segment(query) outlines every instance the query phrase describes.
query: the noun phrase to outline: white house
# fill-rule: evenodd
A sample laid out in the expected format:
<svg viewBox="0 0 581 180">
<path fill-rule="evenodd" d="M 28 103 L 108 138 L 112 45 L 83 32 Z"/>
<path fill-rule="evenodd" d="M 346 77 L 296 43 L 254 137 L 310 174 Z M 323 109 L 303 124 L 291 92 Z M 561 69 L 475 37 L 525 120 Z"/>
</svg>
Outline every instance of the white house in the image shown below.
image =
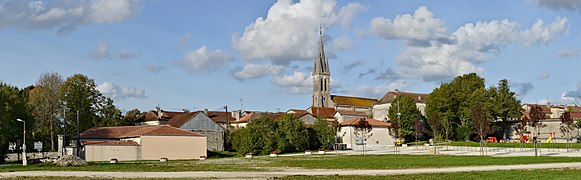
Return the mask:
<svg viewBox="0 0 581 180">
<path fill-rule="evenodd" d="M 416 108 L 417 107 L 421 113 L 421 114 L 425 116 L 425 105 L 426 107 L 425 101 L 426 97 L 430 94 L 425 94 L 406 92 L 400 92 L 396 90 L 395 92 L 391 91 L 385 94 L 373 107 L 373 118 L 376 119 L 387 121 L 389 120 L 388 115 L 389 108 L 393 106 L 393 104 L 392 104 L 398 95 L 404 95 L 409 97 L 415 100 L 416 104 Z"/>
<path fill-rule="evenodd" d="M 387 122 L 374 119 L 364 118 L 356 118 L 340 123 L 341 128 L 338 133 L 338 137 L 340 137 L 343 144 L 346 144 L 347 148 L 356 149 L 363 148 L 359 145 L 363 142 L 367 145 L 365 146 L 370 148 L 377 147 L 384 147 L 394 145 L 395 139 L 389 135 L 389 128 L 391 124 Z M 372 130 L 368 135 L 367 139 L 357 139 L 355 134 L 357 129 L 353 126 L 363 120 L 367 121 L 372 127 Z"/>
</svg>

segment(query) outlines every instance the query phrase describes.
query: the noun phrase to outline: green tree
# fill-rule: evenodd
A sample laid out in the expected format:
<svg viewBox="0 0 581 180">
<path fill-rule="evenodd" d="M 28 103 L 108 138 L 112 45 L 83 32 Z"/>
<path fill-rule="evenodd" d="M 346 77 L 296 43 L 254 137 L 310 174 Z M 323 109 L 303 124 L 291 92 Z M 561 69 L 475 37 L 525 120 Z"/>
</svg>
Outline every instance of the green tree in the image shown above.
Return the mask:
<svg viewBox="0 0 581 180">
<path fill-rule="evenodd" d="M 452 97 L 453 93 L 450 84 L 446 83 L 442 83 L 439 87 L 434 89 L 430 95 L 426 99 L 426 105 L 425 110 L 428 118 L 428 122 L 436 140 L 449 140 L 453 131 L 452 126 L 452 121 L 455 117 L 455 108 Z M 438 138 L 441 137 L 441 139 Z"/>
<path fill-rule="evenodd" d="M 21 146 L 22 138 L 23 127 L 23 123 L 15 121 L 18 119 L 22 119 L 26 121 L 26 125 L 31 127 L 34 126 L 35 121 L 33 117 L 29 114 L 29 110 L 26 104 L 27 100 L 28 92 L 29 88 L 21 90 L 16 87 L 0 82 L 0 162 L 4 161 L 5 154 L 7 153 L 8 147 L 9 142 L 17 142 L 18 146 Z M 33 141 L 28 141 L 27 147 L 31 147 Z M 31 133 L 30 131 L 27 131 L 27 137 L 30 137 Z"/>
<path fill-rule="evenodd" d="M 306 150 L 308 148 L 315 148 L 313 147 L 308 147 L 308 139 L 303 136 L 308 133 L 308 132 L 304 126 L 304 122 L 300 119 L 291 114 L 287 114 L 278 120 L 278 129 L 276 130 L 277 144 L 277 151 L 282 152 L 293 152 Z"/>
<path fill-rule="evenodd" d="M 56 140 L 55 134 L 59 132 L 59 124 L 58 117 L 62 112 L 60 106 L 61 97 L 62 93 L 61 92 L 63 80 L 59 73 L 51 72 L 53 73 L 45 73 L 41 74 L 34 88 L 30 91 L 28 104 L 36 120 L 35 125 L 31 128 L 33 133 L 37 139 L 47 142 L 46 140 L 48 139 L 50 150 L 55 152 L 55 146 Z"/>
<path fill-rule="evenodd" d="M 392 125 L 396 125 L 389 131 L 397 132 L 393 134 L 398 138 L 404 138 L 408 141 L 412 141 L 413 137 L 415 125 L 415 121 L 421 118 L 421 113 L 418 109 L 414 100 L 410 97 L 406 95 L 398 95 L 393 101 L 391 106 L 388 111 L 388 116 Z M 401 114 L 398 117 L 398 111 Z"/>
<path fill-rule="evenodd" d="M 63 102 L 67 109 L 64 124 L 65 128 L 65 135 L 67 139 L 76 136 L 78 128 L 79 132 L 82 132 L 97 125 L 98 119 L 96 115 L 96 104 L 98 103 L 100 94 L 96 87 L 93 79 L 91 79 L 84 75 L 80 74 L 76 74 L 66 79 L 62 87 L 63 97 Z M 77 116 L 79 126 L 77 128 Z"/>
<path fill-rule="evenodd" d="M 123 120 L 116 125 L 121 126 L 131 126 L 135 124 L 135 120 L 136 120 L 145 115 L 145 111 L 144 113 L 140 112 L 140 110 L 136 108 L 131 110 L 130 110 L 124 113 L 126 114 L 123 116 Z"/>
<path fill-rule="evenodd" d="M 563 114 L 560 118 L 561 120 L 560 130 L 563 135 L 566 139 L 567 151 L 569 148 L 569 143 L 571 139 L 571 134 L 574 129 L 575 129 L 574 120 L 573 120 L 569 111 L 568 111 L 564 113 Z"/>
<path fill-rule="evenodd" d="M 335 128 L 331 125 L 328 124 L 327 121 L 321 118 L 317 118 L 313 127 L 311 128 L 315 131 L 318 143 L 321 146 L 318 148 L 324 148 L 329 145 L 333 144 L 335 140 L 336 133 L 334 130 Z"/>
<path fill-rule="evenodd" d="M 521 108 L 521 103 L 516 97 L 516 93 L 512 91 L 511 92 L 507 79 L 499 80 L 498 87 L 490 87 L 489 92 L 491 99 L 493 105 L 490 110 L 492 117 L 498 118 L 502 120 L 501 126 L 500 128 L 503 139 L 509 138 L 510 134 L 511 134 L 510 129 L 511 122 L 520 118 L 521 114 L 520 112 Z"/>
<path fill-rule="evenodd" d="M 275 138 L 276 128 L 276 123 L 273 121 L 265 117 L 262 117 L 254 120 L 245 127 L 235 130 L 233 134 L 233 141 L 232 141 L 234 149 L 240 153 L 248 153 L 250 152 L 254 154 L 267 154 L 276 149 L 276 144 Z"/>
<path fill-rule="evenodd" d="M 95 126 L 100 127 L 115 126 L 119 126 L 122 122 L 123 118 L 120 110 L 113 104 L 113 100 L 107 97 L 101 96 L 100 96 L 97 103 L 96 110 L 98 121 L 97 120 Z"/>
</svg>

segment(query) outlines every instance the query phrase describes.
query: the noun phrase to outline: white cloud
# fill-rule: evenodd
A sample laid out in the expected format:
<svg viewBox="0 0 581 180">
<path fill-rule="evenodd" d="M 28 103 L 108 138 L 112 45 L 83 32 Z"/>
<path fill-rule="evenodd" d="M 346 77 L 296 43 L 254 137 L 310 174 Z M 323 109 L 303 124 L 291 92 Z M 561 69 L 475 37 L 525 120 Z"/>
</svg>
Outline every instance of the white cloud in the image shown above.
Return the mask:
<svg viewBox="0 0 581 180">
<path fill-rule="evenodd" d="M 562 10 L 560 9 L 571 11 L 576 11 L 581 12 L 581 1 L 577 0 L 536 0 L 536 3 L 544 7 L 555 10 Z"/>
<path fill-rule="evenodd" d="M 121 59 L 131 59 L 139 57 L 141 55 L 141 51 L 139 50 L 132 51 L 128 50 L 123 50 L 118 53 L 118 57 Z"/>
<path fill-rule="evenodd" d="M 134 16 L 140 10 L 141 4 L 141 0 L 101 0 L 79 1 L 22 1 L 18 0 L 14 1 L 9 1 L 0 2 L 0 29 L 10 27 L 14 27 L 20 29 L 32 30 L 41 29 L 52 29 L 56 28 L 59 34 L 66 34 L 71 32 L 78 26 L 94 24 L 117 23 L 128 19 Z"/>
<path fill-rule="evenodd" d="M 411 86 L 413 84 L 403 80 L 399 80 L 392 82 L 389 84 L 382 84 L 374 86 L 365 85 L 361 85 L 356 88 L 352 90 L 348 91 L 348 94 L 356 96 L 374 98 L 378 98 L 390 91 L 392 91 L 396 89 L 405 89 Z"/>
<path fill-rule="evenodd" d="M 546 74 L 542 74 L 539 78 L 539 80 L 544 80 L 549 78 L 550 76 L 550 74 L 548 73 L 544 73 Z"/>
<path fill-rule="evenodd" d="M 352 3 L 342 7 L 337 7 L 335 0 L 322 0 L 318 1 L 310 0 L 302 0 L 296 3 L 291 0 L 279 0 L 269 9 L 266 18 L 260 17 L 246 27 L 242 34 L 235 34 L 232 38 L 232 47 L 240 51 L 246 60 L 269 59 L 274 64 L 287 64 L 295 60 L 305 60 L 312 59 L 317 50 L 319 35 L 318 31 L 320 25 L 327 27 L 339 23 L 343 23 L 348 24 L 352 17 L 358 12 L 364 10 L 362 6 L 356 3 Z"/>
<path fill-rule="evenodd" d="M 577 100 L 581 99 L 581 83 L 577 83 L 577 86 L 575 90 L 570 91 L 566 91 L 562 93 L 561 98 L 561 99 L 566 100 Z"/>
<path fill-rule="evenodd" d="M 228 62 L 234 60 L 232 56 L 227 53 L 223 51 L 218 49 L 219 50 L 210 51 L 204 46 L 196 50 L 187 52 L 177 64 L 184 69 L 189 72 L 194 73 L 206 70 L 210 71 L 223 68 L 223 66 Z"/>
<path fill-rule="evenodd" d="M 147 71 L 154 73 L 159 73 L 163 68 L 163 67 L 155 65 L 153 65 L 149 64 L 151 65 L 146 65 L 145 68 Z"/>
<path fill-rule="evenodd" d="M 347 50 L 352 49 L 354 45 L 353 45 L 354 43 L 350 38 L 345 35 L 342 35 L 338 37 L 333 39 L 331 42 L 331 49 L 335 50 L 336 51 Z"/>
<path fill-rule="evenodd" d="M 370 23 L 370 33 L 388 39 L 399 39 L 405 42 L 400 54 L 396 58 L 396 63 L 402 67 L 396 71 L 401 75 L 407 78 L 416 78 L 431 82 L 451 79 L 456 76 L 468 73 L 481 73 L 485 70 L 479 65 L 496 57 L 506 45 L 521 43 L 526 46 L 538 43 L 548 43 L 557 36 L 566 32 L 567 18 L 558 18 L 553 22 L 546 25 L 540 19 L 531 28 L 520 31 L 518 22 L 506 20 L 499 20 L 483 21 L 465 24 L 452 33 L 448 32 L 440 19 L 435 18 L 427 8 L 422 6 L 417 9 L 414 15 L 407 14 L 398 16 L 392 21 L 382 17 L 374 18 Z"/>
<path fill-rule="evenodd" d="M 110 46 L 108 42 L 104 41 L 103 41 L 99 43 L 96 48 L 88 53 L 88 57 L 92 59 L 98 60 L 105 59 L 111 59 L 110 50 Z"/>
<path fill-rule="evenodd" d="M 303 72 L 296 71 L 292 73 L 294 74 L 289 75 L 285 75 L 277 78 L 273 80 L 272 81 L 273 84 L 283 89 L 287 92 L 291 94 L 308 94 L 312 92 L 312 84 L 313 86 L 312 76 L 309 75 Z"/>
<path fill-rule="evenodd" d="M 371 20 L 370 27 L 370 33 L 377 35 L 386 39 L 397 39 L 420 40 L 432 40 L 445 37 L 448 33 L 441 20 L 433 17 L 433 13 L 425 6 L 421 6 L 416 9 L 413 15 L 409 14 L 399 15 L 394 18 L 393 22 L 389 19 L 382 17 L 376 17 Z"/>
<path fill-rule="evenodd" d="M 270 75 L 277 75 L 283 72 L 283 66 L 278 65 L 266 64 L 256 64 L 248 63 L 250 64 L 246 64 L 243 68 L 239 67 L 235 68 L 231 73 L 231 74 L 235 79 L 239 80 L 250 79 L 254 79 L 259 78 Z"/>
<path fill-rule="evenodd" d="M 128 98 L 134 98 L 143 99 L 147 98 L 144 90 L 133 87 L 126 88 L 124 87 L 120 87 L 110 82 L 107 82 L 107 81 L 97 86 L 97 90 L 98 90 L 104 95 L 112 99 L 117 100 L 122 100 Z"/>
<path fill-rule="evenodd" d="M 561 58 L 568 58 L 580 56 L 578 55 L 581 53 L 581 49 L 571 49 L 569 50 L 563 50 L 558 52 L 558 57 Z"/>
</svg>

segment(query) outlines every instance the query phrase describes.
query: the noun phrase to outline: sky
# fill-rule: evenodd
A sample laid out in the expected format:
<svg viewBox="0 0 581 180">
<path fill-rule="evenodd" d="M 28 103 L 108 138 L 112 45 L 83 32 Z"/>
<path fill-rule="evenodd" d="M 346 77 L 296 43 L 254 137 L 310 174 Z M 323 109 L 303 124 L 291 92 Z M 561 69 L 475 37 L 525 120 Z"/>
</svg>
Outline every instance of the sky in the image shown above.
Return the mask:
<svg viewBox="0 0 581 180">
<path fill-rule="evenodd" d="M 202 110 L 221 111 L 226 104 L 230 110 L 285 111 L 289 109 L 305 109 L 311 105 L 312 80 L 311 71 L 318 44 L 320 26 L 323 32 L 324 44 L 331 71 L 331 94 L 375 98 L 381 98 L 386 92 L 396 90 L 428 94 L 435 88 L 459 75 L 473 72 L 484 78 L 487 86 L 497 85 L 500 79 L 507 79 L 522 103 L 556 104 L 578 104 L 581 96 L 581 43 L 581 0 L 449 1 L 402 1 L 270 0 L 223 1 L 219 0 L 174 0 L 170 1 L 142 0 L 92 0 L 70 1 L 46 0 L 42 1 L 0 0 L 0 81 L 22 88 L 34 84 L 42 73 L 57 72 L 65 78 L 80 73 L 94 80 L 101 93 L 113 99 L 116 105 L 124 111 L 137 108 L 145 112 L 158 106 L 165 110 Z"/>
</svg>

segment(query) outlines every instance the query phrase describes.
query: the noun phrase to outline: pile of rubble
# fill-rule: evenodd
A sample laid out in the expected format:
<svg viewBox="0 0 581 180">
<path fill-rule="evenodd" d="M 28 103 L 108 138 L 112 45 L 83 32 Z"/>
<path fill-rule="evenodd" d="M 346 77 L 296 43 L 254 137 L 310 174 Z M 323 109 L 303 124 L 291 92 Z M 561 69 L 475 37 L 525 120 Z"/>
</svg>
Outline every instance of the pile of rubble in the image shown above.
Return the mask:
<svg viewBox="0 0 581 180">
<path fill-rule="evenodd" d="M 55 161 L 54 164 L 58 166 L 82 166 L 87 165 L 87 162 L 84 160 L 76 156 L 70 155 L 64 155 L 66 156 L 62 156 Z"/>
</svg>

